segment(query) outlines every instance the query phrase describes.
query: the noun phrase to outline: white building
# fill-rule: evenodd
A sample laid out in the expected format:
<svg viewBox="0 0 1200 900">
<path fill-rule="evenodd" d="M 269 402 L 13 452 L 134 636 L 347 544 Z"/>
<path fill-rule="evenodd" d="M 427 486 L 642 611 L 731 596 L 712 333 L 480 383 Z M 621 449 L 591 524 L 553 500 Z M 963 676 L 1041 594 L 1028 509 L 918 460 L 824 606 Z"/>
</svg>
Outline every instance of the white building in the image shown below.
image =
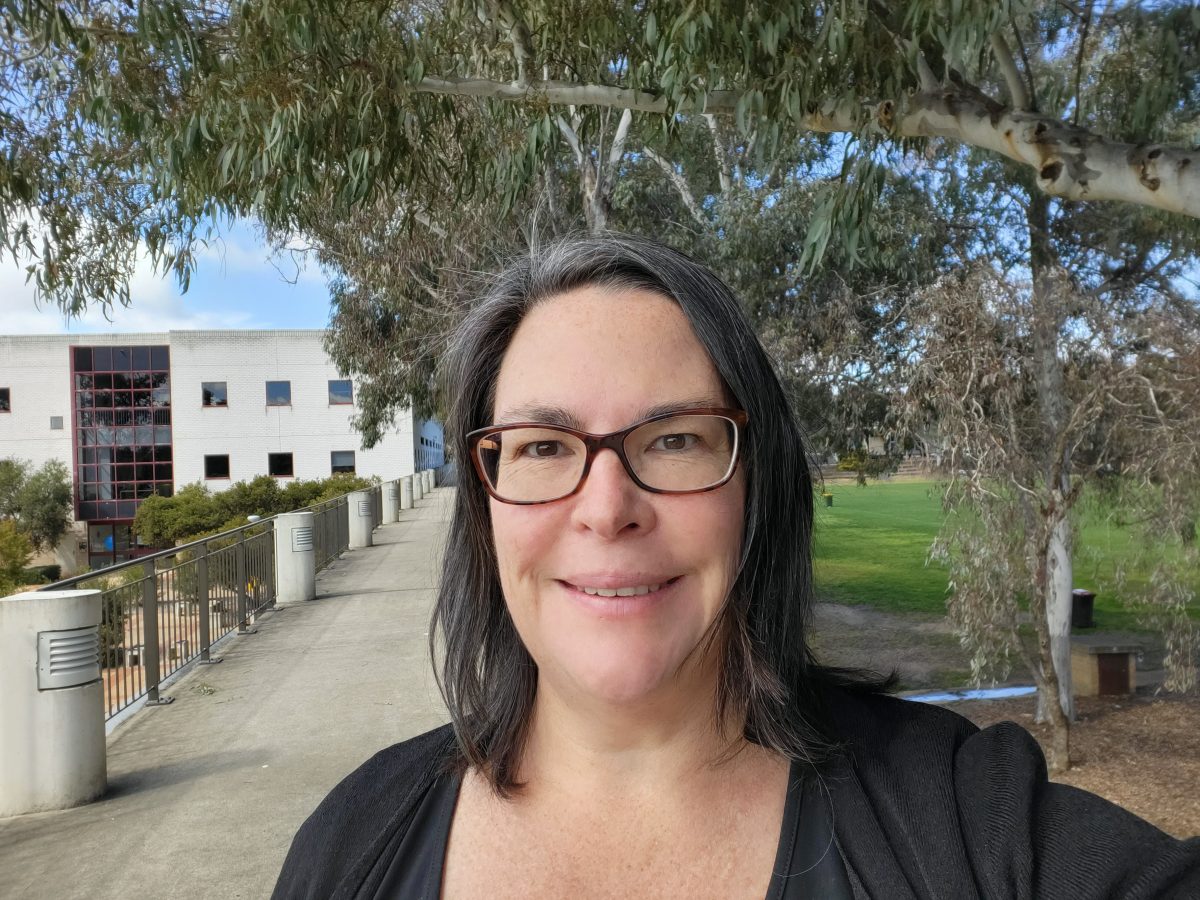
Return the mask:
<svg viewBox="0 0 1200 900">
<path fill-rule="evenodd" d="M 315 479 L 342 471 L 388 479 L 444 464 L 444 444 L 441 424 L 400 412 L 394 428 L 377 446 L 365 451 L 351 421 L 356 409 L 356 386 L 327 358 L 320 330 L 250 330 L 0 337 L 0 458 L 15 457 L 39 466 L 51 459 L 61 460 L 74 474 L 76 532 L 56 554 L 67 569 L 97 566 L 145 552 L 130 528 L 139 501 L 154 493 L 168 495 L 187 483 L 201 482 L 216 490 L 266 473 L 280 479 Z"/>
</svg>

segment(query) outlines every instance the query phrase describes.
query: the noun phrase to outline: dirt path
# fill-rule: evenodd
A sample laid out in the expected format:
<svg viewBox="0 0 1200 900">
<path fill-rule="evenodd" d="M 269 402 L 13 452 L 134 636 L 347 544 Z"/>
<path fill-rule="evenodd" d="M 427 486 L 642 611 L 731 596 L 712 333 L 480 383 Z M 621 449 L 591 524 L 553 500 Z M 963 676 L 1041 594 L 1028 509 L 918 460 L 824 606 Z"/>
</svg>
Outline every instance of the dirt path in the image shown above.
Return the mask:
<svg viewBox="0 0 1200 900">
<path fill-rule="evenodd" d="M 900 672 L 901 690 L 960 687 L 966 684 L 970 674 L 969 660 L 945 617 L 884 612 L 865 605 L 818 603 L 816 607 L 815 628 L 812 642 L 820 660 L 829 664 L 867 668 L 885 672 L 895 668 Z"/>
</svg>

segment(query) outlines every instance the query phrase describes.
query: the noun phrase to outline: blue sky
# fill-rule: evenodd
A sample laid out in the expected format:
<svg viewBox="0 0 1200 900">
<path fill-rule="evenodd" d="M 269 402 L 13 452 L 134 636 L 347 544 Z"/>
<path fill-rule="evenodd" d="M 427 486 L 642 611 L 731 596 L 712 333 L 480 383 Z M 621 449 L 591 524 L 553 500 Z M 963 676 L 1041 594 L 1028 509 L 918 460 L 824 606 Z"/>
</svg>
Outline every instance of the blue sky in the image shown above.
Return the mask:
<svg viewBox="0 0 1200 900">
<path fill-rule="evenodd" d="M 222 229 L 222 239 L 197 253 L 198 265 L 186 294 L 181 293 L 173 278 L 156 276 L 147 262 L 140 263 L 131 282 L 131 307 L 111 310 L 111 323 L 96 308 L 80 319 L 67 321 L 61 313 L 45 305 L 39 310 L 35 304 L 33 287 L 25 284 L 24 263 L 16 264 L 7 255 L 0 263 L 0 334 L 55 334 L 235 328 L 323 328 L 328 322 L 329 296 L 324 275 L 312 260 L 299 253 L 273 256 L 251 225 L 240 223 Z"/>
</svg>

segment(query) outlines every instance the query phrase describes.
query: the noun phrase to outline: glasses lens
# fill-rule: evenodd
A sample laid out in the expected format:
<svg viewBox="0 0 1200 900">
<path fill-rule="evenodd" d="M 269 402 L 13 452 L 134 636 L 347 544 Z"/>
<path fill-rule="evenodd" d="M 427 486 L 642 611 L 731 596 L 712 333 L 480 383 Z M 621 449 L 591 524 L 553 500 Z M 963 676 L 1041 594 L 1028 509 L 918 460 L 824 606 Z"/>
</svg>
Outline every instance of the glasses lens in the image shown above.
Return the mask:
<svg viewBox="0 0 1200 900">
<path fill-rule="evenodd" d="M 722 416 L 684 414 L 647 423 L 629 434 L 623 443 L 626 455 L 635 473 L 648 487 L 668 491 L 696 491 L 719 483 L 727 478 L 733 467 L 737 451 L 737 430 L 734 422 Z"/>
<path fill-rule="evenodd" d="M 582 441 L 570 434 L 545 426 L 498 431 L 484 436 L 477 444 L 477 453 L 484 473 L 495 493 L 506 500 L 521 502 L 540 502 L 565 496 L 575 489 L 582 474 L 586 458 L 586 448 Z"/>
</svg>

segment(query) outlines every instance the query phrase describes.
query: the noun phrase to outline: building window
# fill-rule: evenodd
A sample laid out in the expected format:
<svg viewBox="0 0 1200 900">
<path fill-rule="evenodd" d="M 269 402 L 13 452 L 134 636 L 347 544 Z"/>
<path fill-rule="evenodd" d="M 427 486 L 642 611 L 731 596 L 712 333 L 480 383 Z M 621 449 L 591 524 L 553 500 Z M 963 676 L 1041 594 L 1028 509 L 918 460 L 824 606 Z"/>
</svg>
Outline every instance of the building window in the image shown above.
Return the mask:
<svg viewBox="0 0 1200 900">
<path fill-rule="evenodd" d="M 266 381 L 266 402 L 268 406 L 291 406 L 291 388 L 290 381 Z"/>
<path fill-rule="evenodd" d="M 202 382 L 202 405 L 205 407 L 227 407 L 227 382 Z"/>
<path fill-rule="evenodd" d="M 340 473 L 349 473 L 353 474 L 355 471 L 355 451 L 331 451 L 331 472 L 335 474 Z"/>
<path fill-rule="evenodd" d="M 204 461 L 205 479 L 230 479 L 230 468 L 229 455 L 225 455 L 204 455 Z"/>
<path fill-rule="evenodd" d="M 340 380 L 329 380 L 328 386 L 329 405 L 344 405 L 353 403 L 353 392 L 352 381 L 348 379 Z"/>
<path fill-rule="evenodd" d="M 85 521 L 132 520 L 142 499 L 155 494 L 170 496 L 173 491 L 172 426 L 170 403 L 169 349 L 164 346 L 81 346 L 72 348 L 73 378 L 73 430 L 76 455 L 77 519 Z"/>
<path fill-rule="evenodd" d="M 294 477 L 293 453 L 272 453 L 268 455 L 268 464 L 269 474 L 274 477 Z"/>
<path fill-rule="evenodd" d="M 6 387 L 4 388 L 0 388 L 0 413 L 6 413 L 11 412 L 11 389 Z"/>
<path fill-rule="evenodd" d="M 50 416 L 50 430 L 64 430 L 64 417 L 60 416 Z"/>
</svg>

